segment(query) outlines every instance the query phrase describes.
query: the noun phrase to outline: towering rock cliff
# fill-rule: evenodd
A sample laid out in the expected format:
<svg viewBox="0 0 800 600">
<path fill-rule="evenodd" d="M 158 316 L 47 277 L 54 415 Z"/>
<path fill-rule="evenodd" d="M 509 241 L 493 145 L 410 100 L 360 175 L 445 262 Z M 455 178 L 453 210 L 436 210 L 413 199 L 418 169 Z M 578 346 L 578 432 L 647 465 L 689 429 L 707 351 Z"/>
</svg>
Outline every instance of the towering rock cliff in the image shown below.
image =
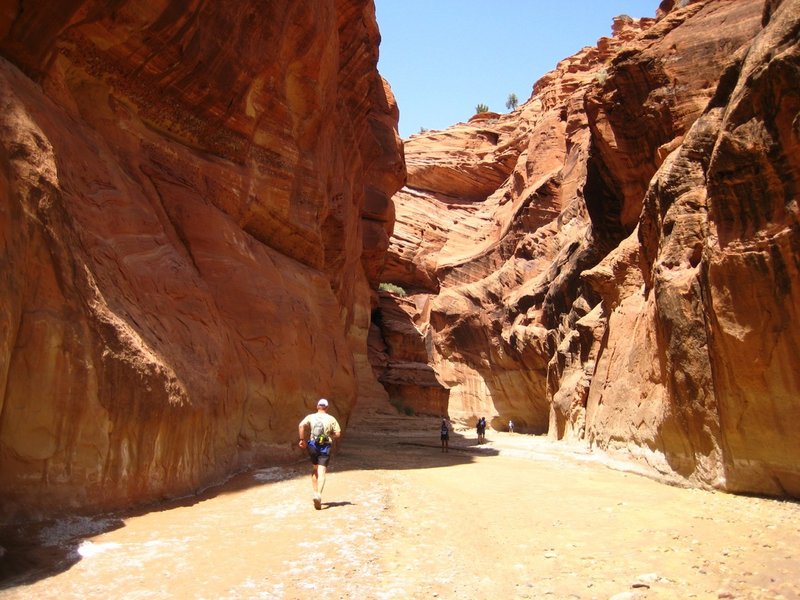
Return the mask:
<svg viewBox="0 0 800 600">
<path fill-rule="evenodd" d="M 394 219 L 390 198 L 405 178 L 394 99 L 376 70 L 379 37 L 372 1 L 296 2 L 122 1 L 12 2 L 0 14 L 0 227 L 2 234 L 0 326 L 0 514 L 5 519 L 40 516 L 63 510 L 98 510 L 193 492 L 260 458 L 282 456 L 296 440 L 296 422 L 322 395 L 331 399 L 333 412 L 345 423 L 358 395 L 381 394 L 368 363 L 366 342 L 371 305 Z"/>
<path fill-rule="evenodd" d="M 483 414 L 498 428 L 512 418 L 520 429 L 562 439 L 584 439 L 593 446 L 638 462 L 645 470 L 667 480 L 728 490 L 800 496 L 800 444 L 790 425 L 800 417 L 800 371 L 794 364 L 800 343 L 800 228 L 797 201 L 800 104 L 800 1 L 706 0 L 679 3 L 665 0 L 653 19 L 616 18 L 611 36 L 565 60 L 535 84 L 530 100 L 509 115 L 483 114 L 448 129 L 414 136 L 405 143 L 409 183 L 395 196 L 397 219 L 384 278 L 403 287 L 409 295 L 383 294 L 371 344 L 374 367 L 396 401 L 421 412 L 445 412 L 467 424 Z"/>
</svg>

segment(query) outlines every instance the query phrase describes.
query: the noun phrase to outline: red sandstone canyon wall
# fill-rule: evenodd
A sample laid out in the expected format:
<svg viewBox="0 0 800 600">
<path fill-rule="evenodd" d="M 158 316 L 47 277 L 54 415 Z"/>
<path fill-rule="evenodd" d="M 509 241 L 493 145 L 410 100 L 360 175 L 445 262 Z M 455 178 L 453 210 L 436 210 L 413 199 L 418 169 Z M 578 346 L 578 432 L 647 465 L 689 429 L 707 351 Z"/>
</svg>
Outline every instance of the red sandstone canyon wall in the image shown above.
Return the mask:
<svg viewBox="0 0 800 600">
<path fill-rule="evenodd" d="M 10 3 L 0 14 L 0 227 L 2 238 L 0 326 L 0 512 L 4 519 L 41 517 L 58 511 L 114 508 L 189 493 L 218 481 L 258 459 L 282 457 L 296 438 L 296 422 L 321 395 L 331 399 L 333 413 L 346 423 L 358 395 L 381 394 L 367 360 L 367 336 L 372 300 L 394 222 L 391 197 L 405 179 L 395 100 L 376 70 L 379 36 L 372 3 L 367 0 L 244 2 L 75 1 Z"/>
<path fill-rule="evenodd" d="M 408 184 L 395 196 L 397 219 L 384 279 L 404 287 L 408 296 L 383 293 L 371 344 L 374 368 L 396 402 L 431 415 L 445 411 L 467 425 L 483 414 L 499 429 L 511 418 L 520 430 L 584 442 L 637 464 L 642 470 L 669 481 L 735 491 L 800 496 L 800 446 L 791 426 L 800 416 L 800 370 L 795 366 L 800 339 L 800 230 L 797 201 L 800 80 L 799 1 L 700 0 L 688 3 L 662 2 L 653 19 L 616 18 L 612 35 L 566 59 L 535 84 L 530 99 L 510 114 L 483 114 L 444 130 L 415 135 L 405 142 Z"/>
</svg>

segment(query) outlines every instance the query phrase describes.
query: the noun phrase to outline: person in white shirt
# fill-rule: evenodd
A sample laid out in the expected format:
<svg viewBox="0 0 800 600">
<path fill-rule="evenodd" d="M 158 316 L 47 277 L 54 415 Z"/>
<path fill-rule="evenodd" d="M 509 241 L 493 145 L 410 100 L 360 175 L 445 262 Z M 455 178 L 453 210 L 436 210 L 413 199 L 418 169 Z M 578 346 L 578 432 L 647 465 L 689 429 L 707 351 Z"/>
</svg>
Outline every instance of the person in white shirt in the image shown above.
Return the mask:
<svg viewBox="0 0 800 600">
<path fill-rule="evenodd" d="M 341 429 L 337 420 L 327 413 L 329 404 L 327 399 L 321 398 L 317 404 L 317 411 L 308 415 L 298 425 L 299 441 L 299 447 L 307 449 L 312 465 L 312 479 L 313 501 L 315 509 L 321 510 L 321 495 L 325 484 L 327 467 L 330 461 L 331 451 L 333 440 L 341 438 Z"/>
</svg>

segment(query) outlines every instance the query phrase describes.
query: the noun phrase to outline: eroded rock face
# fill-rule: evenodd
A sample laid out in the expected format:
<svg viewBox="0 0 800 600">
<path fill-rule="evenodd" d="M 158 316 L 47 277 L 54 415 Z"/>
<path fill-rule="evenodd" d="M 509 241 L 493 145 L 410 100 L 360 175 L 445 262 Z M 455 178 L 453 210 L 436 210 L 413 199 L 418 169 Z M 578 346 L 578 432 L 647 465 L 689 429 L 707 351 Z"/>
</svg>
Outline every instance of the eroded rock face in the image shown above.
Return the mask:
<svg viewBox="0 0 800 600">
<path fill-rule="evenodd" d="M 800 381 L 790 362 L 798 343 L 798 214 L 797 207 L 798 81 L 798 2 L 704 0 L 687 3 L 662 2 L 655 20 L 616 19 L 612 36 L 568 59 L 534 85 L 533 96 L 515 112 L 413 137 L 407 141 L 408 185 L 396 195 L 397 222 L 384 277 L 407 288 L 416 306 L 429 305 L 428 313 L 409 312 L 417 329 L 430 337 L 429 363 L 449 393 L 449 414 L 468 423 L 484 413 L 499 426 L 512 418 L 520 429 L 563 439 L 586 439 L 596 447 L 639 461 L 643 468 L 666 479 L 729 490 L 799 495 L 800 449 L 787 425 L 797 416 Z M 470 178 L 482 182 L 466 191 Z M 450 151 L 454 159 L 437 160 Z"/>
<path fill-rule="evenodd" d="M 376 71 L 378 32 L 371 1 L 237 3 L 233 6 L 199 0 L 186 4 L 130 1 L 122 2 L 23 3 L 0 15 L 0 224 L 3 243 L 0 348 L 0 512 L 5 518 L 42 516 L 56 511 L 105 509 L 194 492 L 255 461 L 285 456 L 296 439 L 296 423 L 321 395 L 330 398 L 334 413 L 345 423 L 358 395 L 382 394 L 369 366 L 366 344 L 373 284 L 378 281 L 394 217 L 390 199 L 405 177 L 394 97 Z"/>
<path fill-rule="evenodd" d="M 645 257 L 647 284 L 644 297 L 649 304 L 641 319 L 652 323 L 662 364 L 662 386 L 669 395 L 674 434 L 685 442 L 683 447 L 662 442 L 665 456 L 674 471 L 733 490 L 800 496 L 800 475 L 797 468 L 800 445 L 785 425 L 800 415 L 800 375 L 791 360 L 800 339 L 800 214 L 797 207 L 800 98 L 800 51 L 796 34 L 800 2 L 785 2 L 771 11 L 768 25 L 723 76 L 715 97 L 679 148 L 658 173 L 645 199 L 640 238 Z M 605 394 L 612 405 L 622 401 L 613 394 Z"/>
</svg>

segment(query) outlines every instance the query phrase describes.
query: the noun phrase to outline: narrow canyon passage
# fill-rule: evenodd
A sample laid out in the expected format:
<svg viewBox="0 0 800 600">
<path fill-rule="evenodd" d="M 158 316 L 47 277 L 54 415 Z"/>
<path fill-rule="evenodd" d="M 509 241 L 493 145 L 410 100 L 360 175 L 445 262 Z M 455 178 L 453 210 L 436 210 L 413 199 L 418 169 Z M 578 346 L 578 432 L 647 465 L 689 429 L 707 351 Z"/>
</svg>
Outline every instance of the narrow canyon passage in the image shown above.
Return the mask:
<svg viewBox="0 0 800 600">
<path fill-rule="evenodd" d="M 240 476 L 203 497 L 124 519 L 73 519 L 36 532 L 43 545 L 36 560 L 51 567 L 50 574 L 11 587 L 7 578 L 0 591 L 0 598 L 432 598 L 800 598 L 800 506 L 795 503 L 669 487 L 637 475 L 609 469 L 598 454 L 535 437 L 489 432 L 487 444 L 478 447 L 473 431 L 456 432 L 449 453 L 440 452 L 435 420 L 387 419 L 370 433 L 349 433 L 335 458 L 319 512 L 312 507 L 306 462 L 299 453 L 295 465 L 266 467 Z M 7 560 L 16 550 L 9 546 Z"/>
</svg>

